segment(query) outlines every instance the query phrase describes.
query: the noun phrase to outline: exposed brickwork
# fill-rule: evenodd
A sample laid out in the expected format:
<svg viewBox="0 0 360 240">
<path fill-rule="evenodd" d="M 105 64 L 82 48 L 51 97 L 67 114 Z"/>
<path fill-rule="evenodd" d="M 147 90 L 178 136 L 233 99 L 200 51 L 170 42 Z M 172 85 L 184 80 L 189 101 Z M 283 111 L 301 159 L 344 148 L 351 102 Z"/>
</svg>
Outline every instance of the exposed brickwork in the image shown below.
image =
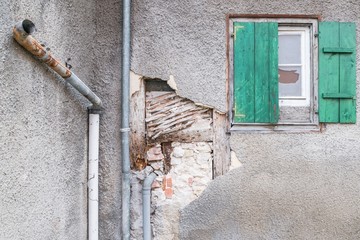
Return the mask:
<svg viewBox="0 0 360 240">
<path fill-rule="evenodd" d="M 169 173 L 162 177 L 162 189 L 153 189 L 152 194 L 152 204 L 155 211 L 152 218 L 154 233 L 154 240 L 171 239 L 178 239 L 178 232 L 179 210 L 194 200 L 200 195 L 212 178 L 212 144 L 207 142 L 181 143 L 175 141 L 172 145 L 173 150 L 171 154 L 170 165 L 171 167 Z"/>
<path fill-rule="evenodd" d="M 202 192 L 212 178 L 212 143 L 205 142 L 183 143 L 176 142 L 168 144 L 166 148 L 158 144 L 152 147 L 147 151 L 146 156 L 148 165 L 144 170 L 133 172 L 133 185 L 134 189 L 132 199 L 133 204 L 132 211 L 133 222 L 137 224 L 132 224 L 133 233 L 132 236 L 141 236 L 142 230 L 142 212 L 141 194 L 140 190 L 142 182 L 149 173 L 153 171 L 159 176 L 154 181 L 152 185 L 152 192 L 151 200 L 153 237 L 154 240 L 173 239 L 178 239 L 179 229 L 178 225 L 179 221 L 179 210 L 197 198 Z M 162 149 L 167 149 L 167 153 L 162 153 Z"/>
<path fill-rule="evenodd" d="M 148 150 L 147 153 L 147 160 L 150 161 L 157 161 L 162 160 L 164 159 L 164 155 L 162 153 L 161 146 L 162 145 L 158 144 Z"/>
</svg>

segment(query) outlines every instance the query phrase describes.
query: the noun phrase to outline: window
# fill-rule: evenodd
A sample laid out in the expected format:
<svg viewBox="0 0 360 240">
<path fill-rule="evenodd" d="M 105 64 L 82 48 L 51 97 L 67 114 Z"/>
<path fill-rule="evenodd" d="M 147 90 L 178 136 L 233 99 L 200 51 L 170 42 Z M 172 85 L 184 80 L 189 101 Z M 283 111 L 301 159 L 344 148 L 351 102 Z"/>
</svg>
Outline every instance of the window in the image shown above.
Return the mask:
<svg viewBox="0 0 360 240">
<path fill-rule="evenodd" d="M 349 23 L 320 22 L 320 31 L 319 33 L 317 19 L 283 18 L 232 18 L 229 25 L 232 36 L 230 46 L 230 87 L 232 96 L 230 116 L 232 121 L 233 129 L 256 130 L 314 130 L 319 129 L 319 122 L 336 122 L 351 123 L 355 122 L 355 92 L 356 87 L 355 68 L 355 24 Z M 331 69 L 327 64 L 331 63 Z M 342 66 L 343 62 L 346 66 Z"/>
</svg>

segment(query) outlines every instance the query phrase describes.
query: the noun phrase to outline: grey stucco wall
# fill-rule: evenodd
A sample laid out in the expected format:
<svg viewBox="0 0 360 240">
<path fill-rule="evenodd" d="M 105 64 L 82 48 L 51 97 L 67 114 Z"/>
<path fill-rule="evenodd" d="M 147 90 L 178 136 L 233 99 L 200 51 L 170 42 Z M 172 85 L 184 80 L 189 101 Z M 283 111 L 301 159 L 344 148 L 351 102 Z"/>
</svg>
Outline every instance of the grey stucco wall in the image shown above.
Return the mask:
<svg viewBox="0 0 360 240">
<path fill-rule="evenodd" d="M 41 0 L 0 1 L 0 103 L 1 122 L 0 126 L 0 239 L 87 239 L 87 110 L 88 102 L 60 78 L 28 53 L 12 39 L 12 27 L 18 21 L 28 18 L 34 21 L 38 30 L 35 34 L 36 38 L 47 43 L 54 55 L 64 62 L 67 58 L 71 58 L 72 70 L 102 98 L 106 109 L 101 118 L 100 171 L 100 229 L 101 239 L 120 239 L 121 173 L 119 155 L 120 144 L 118 131 L 120 118 L 120 66 L 121 6 L 119 2 L 111 0 L 101 1 L 69 0 L 63 1 Z"/>
<path fill-rule="evenodd" d="M 182 239 L 359 239 L 360 208 L 357 202 L 360 194 L 360 162 L 360 131 L 359 124 L 350 125 L 328 124 L 325 131 L 317 133 L 246 134 L 239 132 L 231 132 L 231 147 L 236 153 L 243 167 L 215 180 L 201 197 L 183 210 L 180 227 Z M 169 2 L 164 0 L 154 1 L 134 1 L 133 20 L 132 70 L 141 75 L 166 79 L 170 74 L 174 76 L 180 95 L 201 103 L 214 106 L 220 110 L 226 111 L 226 14 L 232 13 L 243 14 L 320 14 L 324 21 L 351 21 L 357 24 L 357 42 L 360 42 L 360 4 L 356 1 L 345 0 L 303 1 L 282 0 L 278 1 L 226 1 L 214 0 Z M 359 96 L 360 63 L 358 46 L 357 65 L 357 96 Z"/>
<path fill-rule="evenodd" d="M 292 135 L 291 139 L 285 135 L 276 140 L 263 136 L 253 140 L 234 138 L 231 146 L 238 146 L 240 140 L 242 149 L 237 151 L 241 153 L 238 157 L 243 160 L 243 167 L 233 170 L 227 175 L 215 180 L 201 197 L 183 210 L 181 227 L 183 239 L 359 239 L 360 210 L 357 203 L 360 194 L 359 179 L 360 168 L 358 162 L 360 149 L 356 144 L 356 138 L 348 135 L 339 143 L 339 136 L 334 136 L 333 130 L 322 134 L 313 134 L 307 137 L 307 141 L 314 141 L 314 145 L 303 142 L 303 135 Z M 353 146 L 351 151 L 347 146 Z"/>
</svg>

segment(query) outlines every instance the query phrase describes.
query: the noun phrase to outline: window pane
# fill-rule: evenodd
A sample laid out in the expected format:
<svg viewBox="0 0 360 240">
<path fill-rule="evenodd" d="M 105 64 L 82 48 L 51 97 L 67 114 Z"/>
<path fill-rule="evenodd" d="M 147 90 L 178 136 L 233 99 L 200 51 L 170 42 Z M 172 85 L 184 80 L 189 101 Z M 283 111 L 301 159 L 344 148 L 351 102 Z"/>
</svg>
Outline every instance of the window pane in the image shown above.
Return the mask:
<svg viewBox="0 0 360 240">
<path fill-rule="evenodd" d="M 301 64 L 301 35 L 299 34 L 297 35 L 279 35 L 279 64 Z"/>
<path fill-rule="evenodd" d="M 294 97 L 298 97 L 302 96 L 302 85 L 301 81 L 302 67 L 300 66 L 282 66 L 284 67 L 279 67 L 279 96 L 282 97 L 287 97 L 291 96 Z"/>
</svg>

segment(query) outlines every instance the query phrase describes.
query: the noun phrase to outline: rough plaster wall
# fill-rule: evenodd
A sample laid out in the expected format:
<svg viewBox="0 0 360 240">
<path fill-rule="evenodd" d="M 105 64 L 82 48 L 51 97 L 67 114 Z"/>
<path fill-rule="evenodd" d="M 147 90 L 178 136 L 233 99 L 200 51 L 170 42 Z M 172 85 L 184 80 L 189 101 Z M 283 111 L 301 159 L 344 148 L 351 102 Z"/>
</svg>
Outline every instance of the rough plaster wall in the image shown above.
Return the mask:
<svg viewBox="0 0 360 240">
<path fill-rule="evenodd" d="M 0 111 L 1 115 L 0 134 L 0 220 L 1 224 L 0 239 L 87 239 L 87 231 L 87 101 L 61 79 L 36 60 L 13 40 L 11 31 L 14 24 L 18 21 L 28 18 L 34 21 L 38 30 L 34 37 L 47 43 L 56 56 L 63 61 L 70 57 L 74 72 L 102 98 L 107 108 L 111 107 L 112 111 L 102 114 L 101 132 L 101 190 L 105 192 L 100 198 L 102 223 L 100 231 L 103 235 L 102 239 L 114 239 L 121 231 L 113 225 L 120 224 L 119 175 L 118 157 L 119 153 L 117 126 L 119 125 L 118 114 L 119 67 L 120 5 L 114 1 L 101 2 L 80 0 L 53 1 L 51 0 L 0 1 L 0 49 L 1 53 L 0 64 Z M 107 77 L 99 77 L 103 73 Z M 101 46 L 101 53 L 97 44 Z"/>
<path fill-rule="evenodd" d="M 100 182 L 100 210 L 99 214 L 100 220 L 99 233 L 102 239 L 121 239 L 121 165 L 120 150 L 121 146 L 120 135 L 120 126 L 121 80 L 121 42 L 122 10 L 121 1 L 115 0 L 105 0 L 100 1 L 96 1 L 96 18 L 94 19 L 96 26 L 96 42 L 93 46 L 94 53 L 92 70 L 94 75 L 93 79 L 95 83 L 94 90 L 99 93 L 103 100 L 106 109 L 102 115 L 101 137 L 100 148 L 100 174 L 99 178 Z"/>
<path fill-rule="evenodd" d="M 181 235 L 183 239 L 358 239 L 360 209 L 356 201 L 359 197 L 360 167 L 358 160 L 360 153 L 359 124 L 351 125 L 328 124 L 324 133 L 284 134 L 253 134 L 231 133 L 231 147 L 243 165 L 243 169 L 235 170 L 227 176 L 218 178 L 202 196 L 183 211 Z M 250 14 L 320 14 L 325 21 L 354 21 L 359 26 L 360 5 L 354 0 L 293 1 L 289 0 L 269 1 L 242 0 L 225 2 L 220 0 L 200 1 L 180 1 L 169 3 L 163 0 L 134 2 L 133 19 L 143 19 L 134 23 L 133 34 L 133 52 L 132 69 L 139 74 L 165 78 L 170 74 L 174 75 L 180 94 L 193 100 L 214 106 L 222 110 L 226 110 L 225 76 L 226 56 L 225 15 L 229 13 Z M 357 41 L 360 42 L 360 32 L 357 30 Z M 357 62 L 359 68 L 359 46 Z M 358 70 L 358 87 L 360 73 Z"/>
<path fill-rule="evenodd" d="M 256 161 L 263 166 L 256 168 L 247 168 L 248 163 L 243 167 L 230 171 L 227 175 L 219 177 L 204 191 L 203 195 L 185 208 L 181 214 L 181 239 L 199 239 L 203 240 L 234 239 L 325 239 L 333 240 L 346 239 L 359 239 L 360 210 L 358 206 L 359 193 L 359 167 L 354 167 L 357 163 L 356 159 L 345 161 L 338 161 L 341 159 L 327 158 L 314 161 L 297 152 L 298 156 L 286 159 L 282 156 L 270 160 L 259 155 Z"/>
</svg>

